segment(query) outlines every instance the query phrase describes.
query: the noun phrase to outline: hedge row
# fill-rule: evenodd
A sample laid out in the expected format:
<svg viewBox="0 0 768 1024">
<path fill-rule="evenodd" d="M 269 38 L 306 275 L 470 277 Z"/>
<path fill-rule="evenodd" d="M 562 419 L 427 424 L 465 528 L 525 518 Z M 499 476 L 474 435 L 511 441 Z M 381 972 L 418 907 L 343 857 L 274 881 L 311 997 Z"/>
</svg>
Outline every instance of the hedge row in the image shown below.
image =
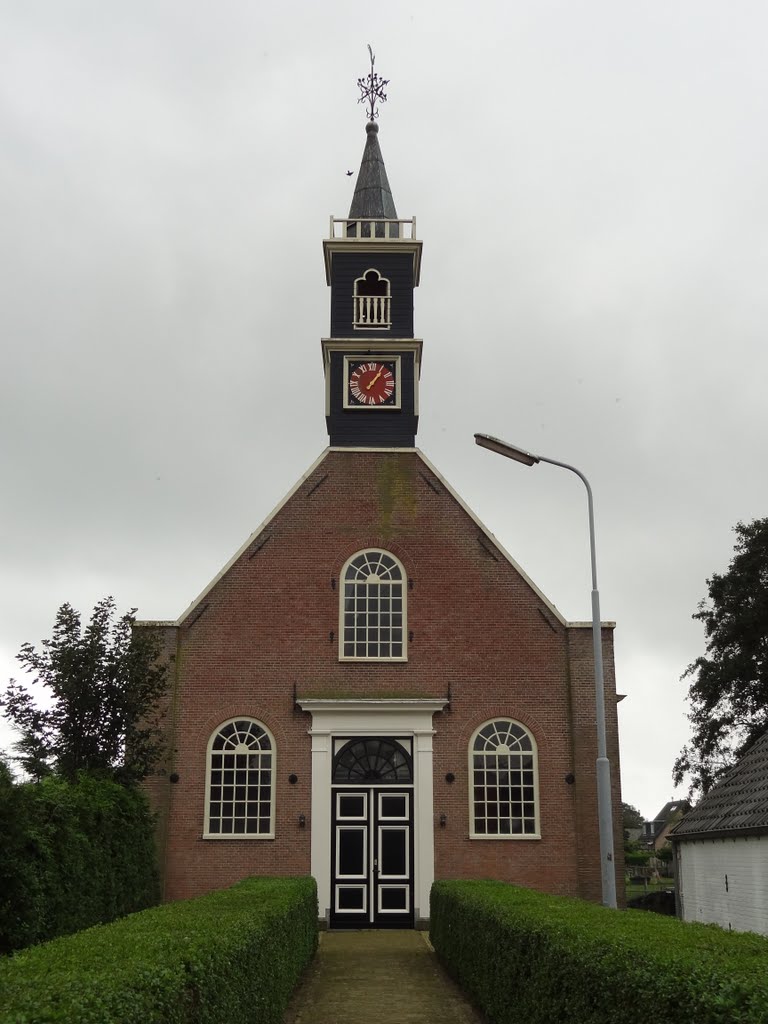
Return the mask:
<svg viewBox="0 0 768 1024">
<path fill-rule="evenodd" d="M 143 793 L 111 782 L 84 777 L 75 785 L 56 778 L 14 786 L 6 776 L 0 782 L 0 954 L 72 932 L 157 904 L 159 896 L 152 818 Z"/>
<path fill-rule="evenodd" d="M 199 1024 L 220 1024 L 225 1021 L 279 1024 L 294 986 L 315 951 L 317 936 L 317 891 L 312 878 L 250 879 L 229 889 L 192 900 L 161 906 L 23 951 L 0 963 L 0 1024 Z"/>
<path fill-rule="evenodd" d="M 587 902 L 546 895 L 496 882 L 437 882 L 432 890 L 430 936 L 440 959 L 469 996 L 495 1024 L 550 1024 L 555 1020 L 567 1020 L 571 1024 L 610 1024 L 627 1020 L 665 1020 L 683 1024 L 765 1024 L 768 1016 L 768 939 L 752 934 L 729 933 L 711 925 L 687 924 L 676 919 L 635 911 L 612 911 Z"/>
</svg>

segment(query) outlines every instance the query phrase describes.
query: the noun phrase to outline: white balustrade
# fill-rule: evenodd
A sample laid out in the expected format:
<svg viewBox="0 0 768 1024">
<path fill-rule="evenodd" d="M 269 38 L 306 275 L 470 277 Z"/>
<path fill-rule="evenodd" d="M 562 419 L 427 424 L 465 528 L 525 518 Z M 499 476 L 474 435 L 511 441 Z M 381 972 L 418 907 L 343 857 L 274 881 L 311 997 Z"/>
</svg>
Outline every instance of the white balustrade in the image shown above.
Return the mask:
<svg viewBox="0 0 768 1024">
<path fill-rule="evenodd" d="M 346 239 L 364 241 L 374 239 L 378 241 L 416 240 L 416 218 L 402 219 L 364 218 L 351 219 L 330 217 L 330 239 Z"/>
<path fill-rule="evenodd" d="M 378 327 L 385 328 L 390 326 L 390 296 L 355 295 L 355 309 L 354 324 L 358 327 L 374 328 Z"/>
</svg>

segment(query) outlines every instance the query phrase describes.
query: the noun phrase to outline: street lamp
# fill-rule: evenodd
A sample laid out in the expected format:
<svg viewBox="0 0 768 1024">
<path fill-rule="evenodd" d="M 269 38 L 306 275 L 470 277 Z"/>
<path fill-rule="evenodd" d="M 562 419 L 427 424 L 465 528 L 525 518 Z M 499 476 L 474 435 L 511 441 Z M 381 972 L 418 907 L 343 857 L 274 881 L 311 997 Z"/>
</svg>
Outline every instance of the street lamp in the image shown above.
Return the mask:
<svg viewBox="0 0 768 1024">
<path fill-rule="evenodd" d="M 581 479 L 587 489 L 592 583 L 591 601 L 592 605 L 592 625 L 597 733 L 597 753 L 596 768 L 598 815 L 603 905 L 613 909 L 617 907 L 613 836 L 610 764 L 607 756 L 604 683 L 599 596 L 597 579 L 593 503 L 592 490 L 586 477 L 575 467 L 559 461 L 530 453 L 492 436 L 475 433 L 475 442 L 480 446 L 528 466 L 544 462 L 569 470 Z"/>
</svg>

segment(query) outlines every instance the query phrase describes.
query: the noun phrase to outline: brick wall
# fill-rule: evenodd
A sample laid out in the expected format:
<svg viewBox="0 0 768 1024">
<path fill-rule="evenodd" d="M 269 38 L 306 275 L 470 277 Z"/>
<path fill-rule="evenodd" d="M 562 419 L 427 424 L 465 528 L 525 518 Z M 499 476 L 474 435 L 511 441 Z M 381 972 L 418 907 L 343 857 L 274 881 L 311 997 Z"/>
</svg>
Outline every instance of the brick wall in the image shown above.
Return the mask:
<svg viewBox="0 0 768 1024">
<path fill-rule="evenodd" d="M 502 555 L 416 452 L 387 453 L 331 451 L 236 561 L 168 639 L 175 644 L 175 692 L 170 719 L 173 755 L 154 787 L 167 839 L 165 846 L 166 897 L 173 900 L 227 885 L 246 875 L 308 872 L 310 867 L 310 716 L 294 708 L 295 697 L 387 696 L 444 697 L 451 692 L 450 709 L 435 716 L 435 877 L 495 877 L 550 891 L 599 898 L 600 887 L 595 798 L 595 723 L 590 630 L 563 626 L 548 605 Z M 204 772 L 207 740 L 220 723 L 235 715 L 255 716 L 269 728 L 277 743 L 276 835 L 274 840 L 203 840 Z M 495 715 L 514 717 L 532 731 L 538 746 L 541 840 L 470 840 L 467 745 L 474 728 Z M 401 559 L 413 588 L 408 590 L 408 628 L 413 634 L 406 663 L 339 663 L 339 573 L 347 557 L 365 547 L 384 547 Z M 620 807 L 611 630 L 604 630 L 609 737 L 616 805 Z M 297 827 L 300 813 L 307 815 L 307 829 Z M 180 778 L 176 784 L 166 781 L 172 771 Z M 444 812 L 446 827 L 436 825 Z"/>
</svg>

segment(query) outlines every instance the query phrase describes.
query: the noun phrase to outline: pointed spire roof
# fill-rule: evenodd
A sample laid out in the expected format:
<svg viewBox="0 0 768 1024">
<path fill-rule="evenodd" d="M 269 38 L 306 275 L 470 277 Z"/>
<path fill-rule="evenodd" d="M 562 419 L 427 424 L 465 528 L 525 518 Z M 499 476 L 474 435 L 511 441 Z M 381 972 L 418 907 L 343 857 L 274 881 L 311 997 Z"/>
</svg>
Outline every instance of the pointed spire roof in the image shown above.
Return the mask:
<svg viewBox="0 0 768 1024">
<path fill-rule="evenodd" d="M 349 218 L 376 218 L 397 219 L 397 214 L 378 140 L 378 125 L 370 120 L 366 125 L 367 139 L 349 213 Z"/>
</svg>

